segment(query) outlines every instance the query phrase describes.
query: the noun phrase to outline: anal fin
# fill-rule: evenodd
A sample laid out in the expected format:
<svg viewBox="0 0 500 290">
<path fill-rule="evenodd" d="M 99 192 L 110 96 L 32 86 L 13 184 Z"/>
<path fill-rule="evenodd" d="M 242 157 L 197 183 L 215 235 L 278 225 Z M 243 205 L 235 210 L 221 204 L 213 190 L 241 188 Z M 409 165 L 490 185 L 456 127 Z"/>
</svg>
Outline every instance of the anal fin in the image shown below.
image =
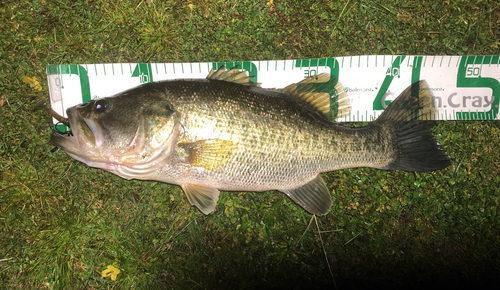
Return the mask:
<svg viewBox="0 0 500 290">
<path fill-rule="evenodd" d="M 219 191 L 215 188 L 194 184 L 186 184 L 181 186 L 187 197 L 191 205 L 196 206 L 200 211 L 206 215 L 210 214 L 210 213 L 214 212 L 219 196 Z"/>
<path fill-rule="evenodd" d="M 291 189 L 281 190 L 291 198 L 295 202 L 312 214 L 320 216 L 325 215 L 328 213 L 332 203 L 331 195 L 324 181 L 320 175 L 318 175 L 312 180 L 305 184 Z"/>
</svg>

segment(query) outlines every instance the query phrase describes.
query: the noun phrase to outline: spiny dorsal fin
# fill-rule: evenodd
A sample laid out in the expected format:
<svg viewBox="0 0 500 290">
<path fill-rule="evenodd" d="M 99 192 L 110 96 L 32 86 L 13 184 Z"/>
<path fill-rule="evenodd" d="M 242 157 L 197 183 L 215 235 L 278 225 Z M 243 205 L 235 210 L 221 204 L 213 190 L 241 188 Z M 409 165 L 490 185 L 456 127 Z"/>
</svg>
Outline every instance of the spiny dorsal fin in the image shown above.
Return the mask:
<svg viewBox="0 0 500 290">
<path fill-rule="evenodd" d="M 226 140 L 216 139 L 212 139 L 208 140 L 202 140 L 190 143 L 182 143 L 178 144 L 179 148 L 183 150 L 183 154 L 186 156 L 186 160 L 190 165 L 203 168 L 206 170 L 214 170 L 226 164 L 233 152 L 235 147 L 234 142 Z"/>
<path fill-rule="evenodd" d="M 251 80 L 254 76 L 248 76 L 245 70 L 239 70 L 236 66 L 228 70 L 227 71 L 223 64 L 218 70 L 211 70 L 207 76 L 207 79 L 218 80 L 235 83 L 244 85 L 249 86 L 255 86 L 260 87 L 260 83 L 256 83 Z"/>
<path fill-rule="evenodd" d="M 329 74 L 323 73 L 316 76 L 307 78 L 298 83 L 292 84 L 282 89 L 282 92 L 301 98 L 310 104 L 315 108 L 324 114 L 329 116 L 335 119 L 348 116 L 351 110 L 351 106 L 350 99 L 344 89 L 342 84 L 338 82 L 334 85 L 334 81 Z"/>
</svg>

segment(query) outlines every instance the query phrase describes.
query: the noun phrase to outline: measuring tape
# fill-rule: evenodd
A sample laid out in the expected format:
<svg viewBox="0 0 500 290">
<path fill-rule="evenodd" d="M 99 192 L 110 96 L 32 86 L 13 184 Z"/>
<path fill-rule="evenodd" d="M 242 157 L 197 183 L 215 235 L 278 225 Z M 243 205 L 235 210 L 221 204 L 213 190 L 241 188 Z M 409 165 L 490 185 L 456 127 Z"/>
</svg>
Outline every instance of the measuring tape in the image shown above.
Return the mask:
<svg viewBox="0 0 500 290">
<path fill-rule="evenodd" d="M 179 63 L 128 63 L 104 64 L 49 65 L 46 69 L 52 108 L 66 118 L 66 108 L 95 99 L 107 97 L 145 83 L 164 80 L 205 78 L 211 69 L 218 69 L 222 64 L 229 68 L 237 66 L 241 69 L 247 70 L 253 81 L 261 83 L 262 88 L 282 88 L 292 83 L 296 83 L 305 78 L 325 72 L 335 76 L 330 79 L 334 87 L 339 80 L 351 99 L 352 109 L 351 114 L 336 121 L 341 122 L 372 121 L 409 85 L 419 80 L 426 80 L 433 93 L 437 120 L 499 120 L 500 86 L 500 56 L 438 56 L 366 55 L 331 58 L 286 60 L 229 62 Z M 64 132 L 64 125 L 59 124 L 60 128 Z"/>
</svg>

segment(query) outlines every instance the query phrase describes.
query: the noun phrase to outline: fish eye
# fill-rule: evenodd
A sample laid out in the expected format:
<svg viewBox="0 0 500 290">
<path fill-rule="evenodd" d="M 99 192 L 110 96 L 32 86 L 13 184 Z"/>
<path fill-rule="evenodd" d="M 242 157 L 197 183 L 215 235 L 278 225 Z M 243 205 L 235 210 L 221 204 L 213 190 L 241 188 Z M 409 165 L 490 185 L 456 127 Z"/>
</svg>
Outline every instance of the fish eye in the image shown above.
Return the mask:
<svg viewBox="0 0 500 290">
<path fill-rule="evenodd" d="M 105 100 L 98 100 L 97 102 L 96 100 L 94 107 L 97 112 L 102 113 L 106 111 L 108 107 L 108 102 Z"/>
</svg>

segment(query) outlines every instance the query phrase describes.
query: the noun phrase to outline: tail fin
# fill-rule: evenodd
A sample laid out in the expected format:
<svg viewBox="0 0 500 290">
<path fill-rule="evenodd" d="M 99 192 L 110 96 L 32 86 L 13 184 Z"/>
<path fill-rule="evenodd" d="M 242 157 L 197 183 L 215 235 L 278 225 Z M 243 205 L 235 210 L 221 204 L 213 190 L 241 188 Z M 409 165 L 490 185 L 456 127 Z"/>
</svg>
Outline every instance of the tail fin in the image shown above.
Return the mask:
<svg viewBox="0 0 500 290">
<path fill-rule="evenodd" d="M 378 167 L 381 169 L 392 170 L 415 171 L 431 171 L 444 169 L 449 166 L 451 162 L 449 156 L 429 130 L 436 124 L 432 121 L 435 117 L 435 107 L 433 106 L 432 93 L 425 81 L 420 81 L 411 85 L 401 93 L 399 97 L 392 102 L 373 124 L 373 126 L 380 126 L 390 128 L 389 132 L 396 134 L 394 141 L 395 151 L 394 159 L 385 167 Z"/>
</svg>

